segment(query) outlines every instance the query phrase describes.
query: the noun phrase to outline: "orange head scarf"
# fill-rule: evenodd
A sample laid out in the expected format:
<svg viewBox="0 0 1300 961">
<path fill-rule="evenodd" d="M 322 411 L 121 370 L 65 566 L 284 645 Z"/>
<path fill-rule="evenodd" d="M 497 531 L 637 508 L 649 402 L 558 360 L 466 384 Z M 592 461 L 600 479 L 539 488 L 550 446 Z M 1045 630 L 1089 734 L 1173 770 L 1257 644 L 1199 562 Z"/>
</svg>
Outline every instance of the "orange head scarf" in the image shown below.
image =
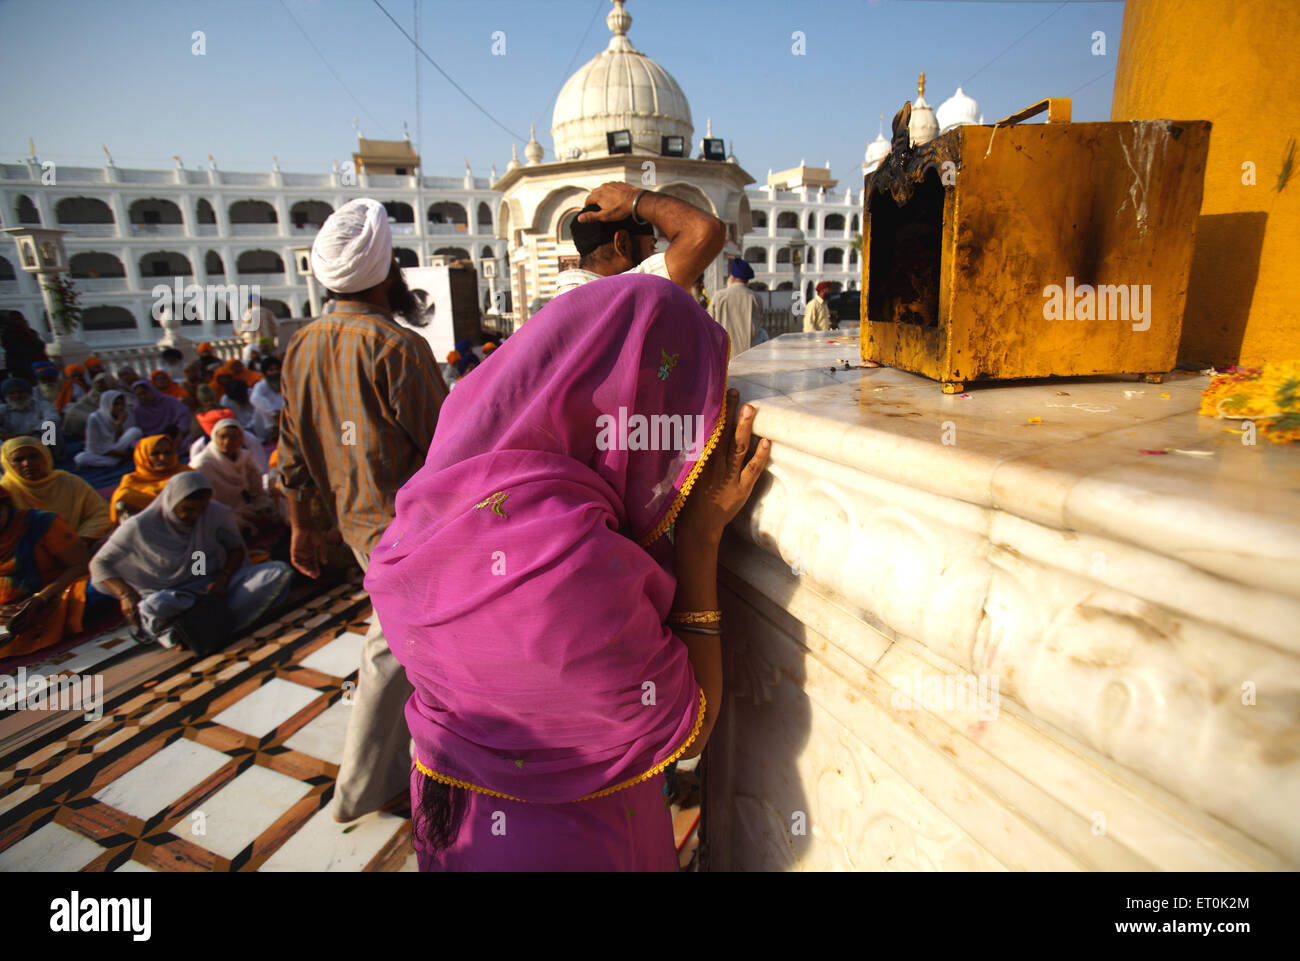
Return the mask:
<svg viewBox="0 0 1300 961">
<path fill-rule="evenodd" d="M 161 393 L 181 399 L 188 398 L 188 392 L 182 387 L 176 384 L 167 372 L 161 369 L 155 369 L 150 376 L 151 382 Z"/>
<path fill-rule="evenodd" d="M 60 413 L 73 399 L 73 391 L 76 386 L 81 386 L 84 392 L 88 392 L 89 388 L 84 380 L 86 372 L 84 366 L 74 364 L 65 366 L 64 372 L 65 376 L 55 403 L 56 408 Z"/>
<path fill-rule="evenodd" d="M 141 439 L 135 447 L 134 456 L 135 471 L 125 475 L 110 500 L 111 519 L 116 525 L 120 520 L 120 505 L 125 504 L 132 512 L 137 513 L 152 503 L 169 479 L 179 473 L 193 469 L 178 463 L 174 452 L 169 466 L 159 471 L 152 466 L 150 456 L 162 440 L 172 441 L 169 436 L 160 434 Z"/>
<path fill-rule="evenodd" d="M 231 410 L 223 408 L 218 408 L 197 414 L 197 418 L 205 433 L 210 436 L 215 425 L 223 419 L 231 418 L 235 418 L 234 414 Z"/>
</svg>

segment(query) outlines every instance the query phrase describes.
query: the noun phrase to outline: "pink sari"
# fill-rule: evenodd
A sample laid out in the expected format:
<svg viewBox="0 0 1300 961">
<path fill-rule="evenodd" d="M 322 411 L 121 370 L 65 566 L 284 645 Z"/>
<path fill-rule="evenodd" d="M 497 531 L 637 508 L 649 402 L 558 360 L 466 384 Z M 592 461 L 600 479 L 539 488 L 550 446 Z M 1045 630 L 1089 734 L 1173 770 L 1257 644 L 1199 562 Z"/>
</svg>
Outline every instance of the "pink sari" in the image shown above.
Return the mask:
<svg viewBox="0 0 1300 961">
<path fill-rule="evenodd" d="M 426 464 L 397 494 L 395 519 L 373 553 L 366 583 L 390 644 L 416 690 L 405 711 L 417 752 L 417 773 L 468 790 L 471 804 L 455 843 L 437 866 L 449 868 L 672 866 L 671 833 L 657 775 L 697 737 L 705 707 L 683 644 L 665 625 L 677 585 L 669 567 L 663 538 L 722 429 L 728 348 L 726 335 L 685 291 L 660 277 L 625 275 L 596 281 L 557 298 L 457 385 L 444 403 Z M 500 845 L 487 829 L 485 806 L 513 813 L 515 829 L 547 846 Z M 643 837 L 629 811 L 639 811 L 651 834 Z"/>
</svg>

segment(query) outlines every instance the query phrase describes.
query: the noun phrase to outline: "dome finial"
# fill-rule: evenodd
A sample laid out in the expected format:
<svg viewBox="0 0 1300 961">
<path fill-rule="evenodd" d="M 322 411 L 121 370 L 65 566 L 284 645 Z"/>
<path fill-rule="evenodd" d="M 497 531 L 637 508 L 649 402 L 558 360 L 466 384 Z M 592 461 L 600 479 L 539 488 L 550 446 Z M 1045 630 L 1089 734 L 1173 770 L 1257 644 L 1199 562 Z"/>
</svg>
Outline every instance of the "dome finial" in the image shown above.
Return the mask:
<svg viewBox="0 0 1300 961">
<path fill-rule="evenodd" d="M 530 140 L 525 148 L 525 158 L 529 164 L 536 164 L 542 161 L 544 152 L 542 147 L 536 139 L 535 132 L 535 124 L 530 124 Z"/>
<path fill-rule="evenodd" d="M 918 86 L 918 96 L 923 97 L 925 90 L 925 73 L 921 71 Z"/>
<path fill-rule="evenodd" d="M 608 27 L 615 36 L 626 36 L 633 20 L 624 8 L 624 0 L 613 0 L 613 8 L 607 16 L 606 21 Z"/>
</svg>

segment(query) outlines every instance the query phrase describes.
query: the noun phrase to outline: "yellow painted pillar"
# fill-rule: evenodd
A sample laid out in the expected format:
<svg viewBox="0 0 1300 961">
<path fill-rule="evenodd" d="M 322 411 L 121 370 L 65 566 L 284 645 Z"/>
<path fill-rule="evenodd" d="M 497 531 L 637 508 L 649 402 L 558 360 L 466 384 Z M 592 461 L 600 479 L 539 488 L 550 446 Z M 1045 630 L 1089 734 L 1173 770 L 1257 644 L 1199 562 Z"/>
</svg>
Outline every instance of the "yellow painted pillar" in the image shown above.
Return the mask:
<svg viewBox="0 0 1300 961">
<path fill-rule="evenodd" d="M 1290 0 L 1126 0 L 1111 119 L 1211 120 L 1213 125 L 1179 356 L 1185 362 L 1224 364 L 1300 357 L 1300 149 L 1300 2 Z M 1292 165 L 1289 179 L 1278 189 L 1288 162 Z"/>
</svg>

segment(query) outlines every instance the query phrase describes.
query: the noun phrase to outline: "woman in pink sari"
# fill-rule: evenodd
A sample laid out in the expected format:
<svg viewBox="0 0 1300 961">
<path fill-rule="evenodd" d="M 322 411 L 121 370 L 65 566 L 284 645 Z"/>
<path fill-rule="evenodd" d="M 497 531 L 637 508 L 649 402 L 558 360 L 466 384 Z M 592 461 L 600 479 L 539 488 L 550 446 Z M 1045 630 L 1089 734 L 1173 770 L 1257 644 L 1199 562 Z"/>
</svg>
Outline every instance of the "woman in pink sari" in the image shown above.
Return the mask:
<svg viewBox="0 0 1300 961">
<path fill-rule="evenodd" d="M 753 408 L 735 418 L 735 393 L 726 393 L 727 336 L 678 285 L 652 275 L 620 275 L 592 282 L 556 299 L 469 375 L 444 403 L 426 464 L 397 495 L 395 520 L 374 552 L 366 584 L 393 650 L 415 689 L 405 712 L 416 750 L 411 786 L 417 851 L 421 870 L 675 870 L 676 860 L 661 772 L 674 760 L 698 756 L 712 728 L 722 689 L 716 566 L 721 531 L 747 499 L 768 458 L 765 441 L 746 464 Z"/>
</svg>

